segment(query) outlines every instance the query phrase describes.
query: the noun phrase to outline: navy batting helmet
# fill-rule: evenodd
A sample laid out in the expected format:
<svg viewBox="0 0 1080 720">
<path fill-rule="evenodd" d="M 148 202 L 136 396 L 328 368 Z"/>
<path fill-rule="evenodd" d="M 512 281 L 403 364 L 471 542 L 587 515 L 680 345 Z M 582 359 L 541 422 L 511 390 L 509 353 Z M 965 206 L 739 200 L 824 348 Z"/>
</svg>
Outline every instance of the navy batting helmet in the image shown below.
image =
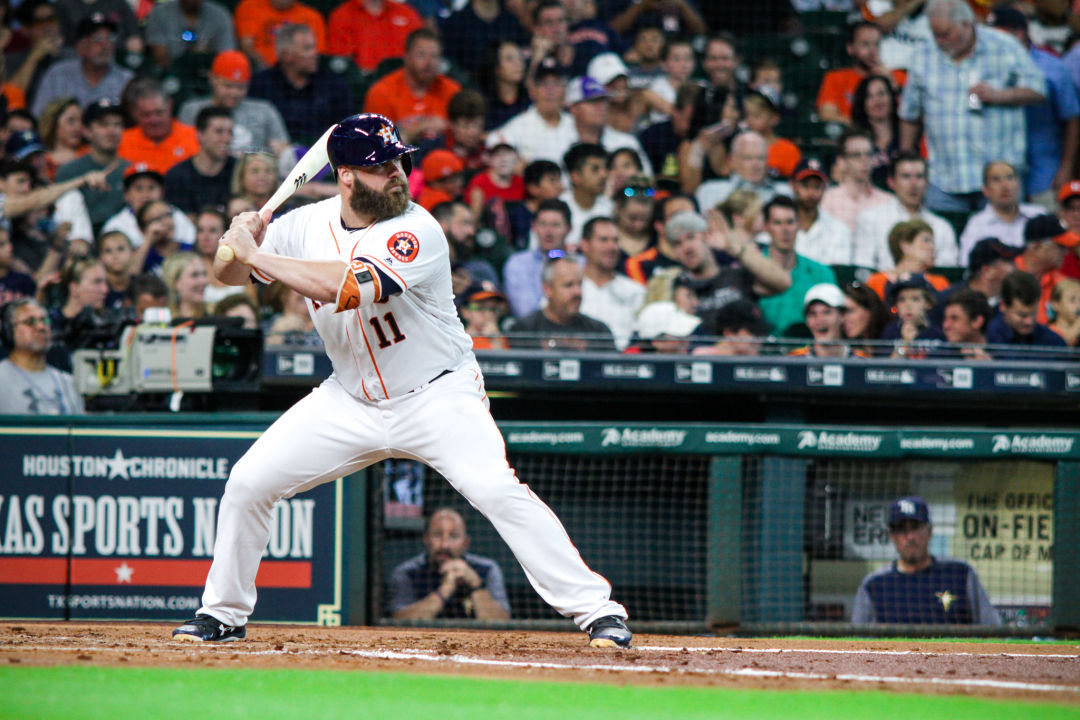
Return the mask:
<svg viewBox="0 0 1080 720">
<path fill-rule="evenodd" d="M 369 113 L 361 113 L 349 117 L 339 123 L 330 134 L 327 143 L 327 149 L 330 166 L 334 172 L 340 165 L 367 166 L 379 165 L 395 158 L 403 156 L 403 166 L 407 175 L 412 165 L 407 154 L 416 151 L 416 147 L 405 144 L 401 141 L 393 121 L 381 114 Z"/>
</svg>

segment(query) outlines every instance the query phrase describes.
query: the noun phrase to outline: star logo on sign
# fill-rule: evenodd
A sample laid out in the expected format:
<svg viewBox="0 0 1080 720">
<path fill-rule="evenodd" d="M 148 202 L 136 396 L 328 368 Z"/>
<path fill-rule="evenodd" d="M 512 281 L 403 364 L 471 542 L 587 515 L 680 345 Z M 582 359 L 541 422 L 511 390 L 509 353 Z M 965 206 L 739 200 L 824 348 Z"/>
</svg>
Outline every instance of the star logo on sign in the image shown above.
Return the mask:
<svg viewBox="0 0 1080 720">
<path fill-rule="evenodd" d="M 951 606 L 957 597 L 953 595 L 947 590 L 944 591 L 935 593 L 935 595 L 941 603 L 945 612 L 948 612 Z"/>
<path fill-rule="evenodd" d="M 117 576 L 117 583 L 131 583 L 134 571 L 133 567 L 127 565 L 125 560 L 119 567 L 113 569 Z"/>
<path fill-rule="evenodd" d="M 393 131 L 390 127 L 386 125 L 382 125 L 381 129 L 379 130 L 378 135 L 383 139 L 384 143 L 389 144 L 396 141 L 396 139 Z"/>
<path fill-rule="evenodd" d="M 120 477 L 125 480 L 129 480 L 128 469 L 130 461 L 126 460 L 120 449 L 118 448 L 113 458 L 106 461 L 109 471 L 108 479 L 111 480 L 117 477 Z"/>
</svg>

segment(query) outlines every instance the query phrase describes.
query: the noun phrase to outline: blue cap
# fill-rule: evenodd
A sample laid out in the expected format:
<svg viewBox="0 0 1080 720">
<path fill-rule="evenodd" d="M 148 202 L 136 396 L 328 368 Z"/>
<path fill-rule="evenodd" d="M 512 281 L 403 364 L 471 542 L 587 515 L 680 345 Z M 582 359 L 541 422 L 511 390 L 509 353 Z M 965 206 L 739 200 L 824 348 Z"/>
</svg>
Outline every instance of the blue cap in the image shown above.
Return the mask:
<svg viewBox="0 0 1080 720">
<path fill-rule="evenodd" d="M 895 501 L 889 506 L 888 517 L 888 526 L 891 528 L 905 521 L 915 521 L 922 524 L 930 524 L 929 513 L 927 503 L 919 496 L 906 496 Z"/>
<path fill-rule="evenodd" d="M 14 160 L 22 160 L 36 152 L 43 152 L 47 149 L 42 142 L 40 136 L 34 130 L 25 130 L 14 134 L 8 139 L 5 148 L 6 154 Z"/>
</svg>

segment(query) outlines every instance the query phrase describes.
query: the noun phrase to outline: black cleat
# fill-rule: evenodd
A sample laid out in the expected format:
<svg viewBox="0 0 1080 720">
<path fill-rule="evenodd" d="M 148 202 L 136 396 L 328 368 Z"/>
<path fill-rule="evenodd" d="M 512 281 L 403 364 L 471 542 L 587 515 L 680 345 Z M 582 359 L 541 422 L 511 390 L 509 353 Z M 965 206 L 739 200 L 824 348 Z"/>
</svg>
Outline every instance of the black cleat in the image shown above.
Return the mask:
<svg viewBox="0 0 1080 720">
<path fill-rule="evenodd" d="M 173 639 L 197 642 L 227 642 L 241 640 L 246 636 L 246 626 L 235 627 L 226 625 L 209 615 L 199 614 L 172 632 Z"/>
<path fill-rule="evenodd" d="M 592 623 L 587 630 L 590 640 L 590 647 L 603 648 L 614 647 L 629 648 L 631 643 L 632 635 L 623 618 L 611 615 L 600 618 Z"/>
</svg>

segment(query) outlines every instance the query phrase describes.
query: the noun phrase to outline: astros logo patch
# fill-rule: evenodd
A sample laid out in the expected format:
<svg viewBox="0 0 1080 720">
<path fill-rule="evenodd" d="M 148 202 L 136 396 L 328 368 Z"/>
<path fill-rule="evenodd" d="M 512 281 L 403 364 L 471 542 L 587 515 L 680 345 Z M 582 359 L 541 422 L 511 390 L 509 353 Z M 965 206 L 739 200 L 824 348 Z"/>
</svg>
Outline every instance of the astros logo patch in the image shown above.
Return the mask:
<svg viewBox="0 0 1080 720">
<path fill-rule="evenodd" d="M 419 241 L 415 235 L 407 231 L 399 231 L 388 240 L 387 247 L 392 257 L 401 262 L 408 263 L 415 259 L 419 250 Z"/>
</svg>

